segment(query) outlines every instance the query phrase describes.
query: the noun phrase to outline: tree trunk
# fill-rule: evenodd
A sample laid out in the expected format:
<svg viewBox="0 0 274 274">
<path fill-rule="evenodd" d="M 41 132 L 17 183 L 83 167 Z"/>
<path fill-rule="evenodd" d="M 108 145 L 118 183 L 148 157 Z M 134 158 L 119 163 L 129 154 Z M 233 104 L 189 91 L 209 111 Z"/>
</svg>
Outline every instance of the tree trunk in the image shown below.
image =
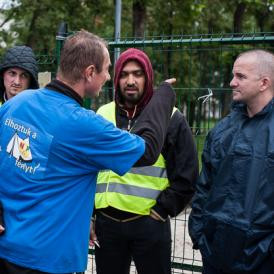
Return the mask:
<svg viewBox="0 0 274 274">
<path fill-rule="evenodd" d="M 234 14 L 233 19 L 233 28 L 234 34 L 236 37 L 240 33 L 242 32 L 243 26 L 244 13 L 246 9 L 246 3 L 241 2 L 237 4 Z M 226 116 L 229 112 L 230 108 L 231 97 L 231 93 L 226 92 L 221 95 L 221 109 L 222 117 Z M 224 87 L 228 87 L 230 86 L 231 74 L 231 64 L 226 64 L 224 79 Z"/>
<path fill-rule="evenodd" d="M 145 0 L 134 0 L 133 3 L 132 10 L 133 8 L 133 37 L 138 38 L 143 38 L 144 36 L 145 25 L 146 17 L 146 9 Z"/>
<path fill-rule="evenodd" d="M 197 129 L 197 127 L 194 128 L 194 122 L 196 117 L 195 113 L 196 103 L 195 101 L 190 101 L 188 107 L 189 105 L 189 109 L 187 109 L 186 116 L 189 125 L 192 130 L 193 135 L 194 134 L 198 134 Z M 181 102 L 181 105 L 183 105 L 183 102 Z M 188 101 L 186 100 L 185 100 L 186 102 Z"/>
<path fill-rule="evenodd" d="M 229 92 L 224 92 L 221 96 L 221 113 L 222 117 L 224 117 L 229 113 L 231 104 L 231 93 Z M 231 66 L 230 64 L 226 64 L 226 66 L 224 69 L 225 73 L 224 78 L 224 87 L 228 87 L 230 86 L 231 76 Z"/>
<path fill-rule="evenodd" d="M 241 33 L 242 31 L 244 15 L 244 13 L 246 9 L 246 3 L 242 2 L 240 2 L 239 4 L 238 2 L 236 9 L 234 13 L 233 21 L 234 27 L 233 29 L 234 33 Z"/>
<path fill-rule="evenodd" d="M 32 47 L 30 48 L 35 48 L 35 45 L 37 48 L 36 38 L 37 40 L 36 28 L 36 24 L 37 20 L 41 15 L 41 11 L 39 7 L 40 6 L 36 6 L 35 10 L 32 15 L 31 21 L 29 26 L 28 35 L 26 38 L 26 45 Z"/>
</svg>

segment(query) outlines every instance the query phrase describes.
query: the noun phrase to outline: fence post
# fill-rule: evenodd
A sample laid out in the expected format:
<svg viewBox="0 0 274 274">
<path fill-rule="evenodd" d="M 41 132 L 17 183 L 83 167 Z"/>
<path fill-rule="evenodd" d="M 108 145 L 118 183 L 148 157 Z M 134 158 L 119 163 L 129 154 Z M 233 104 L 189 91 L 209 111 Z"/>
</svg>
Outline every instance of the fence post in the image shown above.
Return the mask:
<svg viewBox="0 0 274 274">
<path fill-rule="evenodd" d="M 59 26 L 58 31 L 56 37 L 56 55 L 57 67 L 59 66 L 60 60 L 61 48 L 62 50 L 63 43 L 67 36 L 67 23 L 65 22 L 61 22 Z"/>
</svg>

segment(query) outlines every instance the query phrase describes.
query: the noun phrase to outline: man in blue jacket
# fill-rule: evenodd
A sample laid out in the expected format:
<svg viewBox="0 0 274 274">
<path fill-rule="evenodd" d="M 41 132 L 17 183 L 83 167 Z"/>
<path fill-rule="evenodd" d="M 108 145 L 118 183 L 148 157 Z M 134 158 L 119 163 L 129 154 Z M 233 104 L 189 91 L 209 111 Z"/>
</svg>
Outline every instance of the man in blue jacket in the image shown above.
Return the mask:
<svg viewBox="0 0 274 274">
<path fill-rule="evenodd" d="M 234 64 L 233 71 L 233 78 L 230 84 L 233 90 L 233 108 L 231 113 L 221 121 L 217 125 L 207 136 L 202 158 L 202 170 L 196 186 L 196 192 L 192 204 L 192 211 L 189 221 L 189 229 L 195 248 L 200 250 L 203 258 L 203 274 L 230 274 L 234 273 L 241 274 L 269 274 L 274 272 L 274 139 L 274 54 L 264 50 L 250 50 L 239 55 Z"/>
<path fill-rule="evenodd" d="M 84 96 L 91 97 L 97 96 L 105 82 L 110 79 L 109 71 L 110 61 L 106 43 L 97 36 L 85 31 L 80 31 L 69 37 L 66 41 L 62 50 L 57 79 L 38 91 L 27 90 L 7 101 L 0 109 L 0 199 L 4 204 L 5 233 L 0 236 L 0 273 L 28 273 L 32 274 L 45 273 L 65 273 L 82 272 L 86 269 L 87 261 L 90 219 L 92 214 L 96 184 L 96 178 L 99 171 L 109 169 L 121 175 L 125 173 L 133 166 L 154 163 L 160 153 L 175 100 L 175 95 L 168 81 L 162 84 L 147 106 L 148 117 L 139 119 L 132 131 L 141 137 L 116 128 L 113 124 L 93 112 L 82 107 Z"/>
</svg>

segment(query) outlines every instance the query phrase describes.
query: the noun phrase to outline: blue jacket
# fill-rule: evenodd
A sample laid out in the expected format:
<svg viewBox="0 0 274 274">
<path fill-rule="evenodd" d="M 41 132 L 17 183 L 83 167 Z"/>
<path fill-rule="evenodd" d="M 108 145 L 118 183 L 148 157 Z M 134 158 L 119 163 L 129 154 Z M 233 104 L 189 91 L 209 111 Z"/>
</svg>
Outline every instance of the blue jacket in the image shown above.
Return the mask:
<svg viewBox="0 0 274 274">
<path fill-rule="evenodd" d="M 196 185 L 196 193 L 192 202 L 192 210 L 189 221 L 189 231 L 195 247 L 201 250 L 202 257 L 216 267 L 228 272 L 239 271 L 247 272 L 255 269 L 266 262 L 274 265 L 274 130 L 274 98 L 261 112 L 251 118 L 247 117 L 246 108 L 243 104 L 235 104 L 232 112 L 218 124 L 207 136 L 202 158 L 203 166 L 201 173 Z"/>
<path fill-rule="evenodd" d="M 162 147 L 166 130 L 168 126 L 175 99 L 175 95 L 170 85 L 166 83 L 161 86 L 144 111 L 150 112 L 150 119 L 140 117 L 132 131 L 142 137 L 117 129 L 114 125 L 92 111 L 81 107 L 82 99 L 76 92 L 58 80 L 53 80 L 47 87 L 37 90 L 27 90 L 7 101 L 0 109 L 0 200 L 3 204 L 5 225 L 6 229 L 4 234 L 0 236 L 0 258 L 21 266 L 51 273 L 63 273 L 80 272 L 86 270 L 87 260 L 90 219 L 93 207 L 97 173 L 101 170 L 110 169 L 120 175 L 125 174 L 133 165 L 137 165 L 140 160 L 149 164 L 157 159 Z M 161 115 L 158 115 L 159 103 Z M 159 116 L 163 120 L 160 125 Z"/>
<path fill-rule="evenodd" d="M 0 257 L 21 266 L 51 273 L 67 273 L 85 271 L 87 263 L 89 228 L 98 171 L 102 169 L 111 169 L 120 174 L 124 174 L 144 152 L 144 141 L 139 137 L 117 129 L 110 123 L 92 111 L 84 109 L 73 99 L 61 93 L 44 88 L 39 90 L 28 90 L 7 101 L 0 109 L 0 199 L 4 207 L 4 215 L 6 230 L 4 234 L 0 236 Z"/>
</svg>

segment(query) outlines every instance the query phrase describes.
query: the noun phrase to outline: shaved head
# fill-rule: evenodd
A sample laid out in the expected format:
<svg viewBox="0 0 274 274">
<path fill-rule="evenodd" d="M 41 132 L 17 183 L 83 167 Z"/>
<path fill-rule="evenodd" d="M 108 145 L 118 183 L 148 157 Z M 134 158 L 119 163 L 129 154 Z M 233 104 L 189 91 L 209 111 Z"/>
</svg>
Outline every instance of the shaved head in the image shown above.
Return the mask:
<svg viewBox="0 0 274 274">
<path fill-rule="evenodd" d="M 239 59 L 243 57 L 247 58 L 257 66 L 254 66 L 254 70 L 258 75 L 258 77 L 269 77 L 271 81 L 272 85 L 272 91 L 274 87 L 274 55 L 272 52 L 265 50 L 257 49 L 253 49 L 255 50 L 250 50 L 242 53 L 236 58 Z"/>
</svg>

